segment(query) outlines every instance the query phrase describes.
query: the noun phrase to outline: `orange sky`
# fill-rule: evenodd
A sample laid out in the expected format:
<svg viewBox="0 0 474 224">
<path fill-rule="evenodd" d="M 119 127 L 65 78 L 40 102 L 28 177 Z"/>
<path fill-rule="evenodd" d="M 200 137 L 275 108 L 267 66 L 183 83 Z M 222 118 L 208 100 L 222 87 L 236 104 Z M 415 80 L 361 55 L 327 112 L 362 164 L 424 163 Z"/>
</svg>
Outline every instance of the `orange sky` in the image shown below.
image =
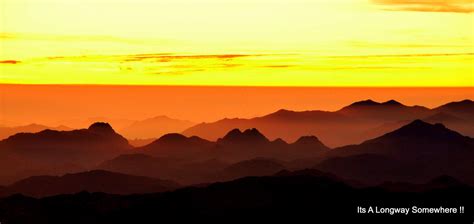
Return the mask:
<svg viewBox="0 0 474 224">
<path fill-rule="evenodd" d="M 249 117 L 267 114 L 282 108 L 297 110 L 323 109 L 334 110 L 358 100 L 372 99 L 382 101 L 393 98 L 409 105 L 418 104 L 433 107 L 453 100 L 474 99 L 474 0 L 188 0 L 0 0 L 0 125 L 35 123 L 55 125 L 62 121 L 102 116 L 112 118 L 141 119 L 161 115 L 196 121 L 211 121 L 227 117 Z M 422 88 L 418 87 L 460 87 L 456 88 Z M 388 88 L 384 87 L 417 87 L 412 88 Z"/>
<path fill-rule="evenodd" d="M 191 120 L 196 122 L 217 120 L 226 117 L 250 117 L 262 115 L 273 112 L 279 109 L 306 110 L 318 109 L 327 110 L 336 110 L 355 101 L 369 99 L 380 101 L 395 99 L 409 105 L 419 104 L 430 107 L 438 106 L 447 102 L 468 99 L 474 99 L 474 88 L 347 88 L 261 87 L 226 87 L 126 86 L 75 86 L 59 85 L 55 86 L 33 85 L 0 85 L 0 125 L 27 124 L 32 122 L 53 125 L 59 125 L 61 120 L 67 120 L 82 119 L 92 117 L 105 117 L 117 119 L 143 119 L 160 115 L 167 115 L 171 117 Z"/>
</svg>

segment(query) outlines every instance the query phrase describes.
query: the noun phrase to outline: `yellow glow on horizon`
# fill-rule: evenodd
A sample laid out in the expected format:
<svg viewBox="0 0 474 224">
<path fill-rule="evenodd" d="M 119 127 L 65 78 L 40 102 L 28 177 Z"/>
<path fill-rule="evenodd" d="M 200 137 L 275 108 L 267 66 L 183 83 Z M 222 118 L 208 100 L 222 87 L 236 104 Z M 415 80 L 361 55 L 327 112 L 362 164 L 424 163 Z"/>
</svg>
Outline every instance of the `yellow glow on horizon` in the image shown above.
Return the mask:
<svg viewBox="0 0 474 224">
<path fill-rule="evenodd" d="M 0 4 L 0 62 L 0 83 L 46 84 L 215 85 L 278 86 L 474 86 L 474 13 L 445 12 L 397 11 L 386 10 L 387 6 L 380 6 L 369 0 L 153 0 L 3 0 Z M 174 58 L 158 57 L 132 62 L 128 58 L 138 54 L 164 54 L 179 56 Z M 200 58 L 192 55 L 249 55 L 244 57 Z"/>
</svg>

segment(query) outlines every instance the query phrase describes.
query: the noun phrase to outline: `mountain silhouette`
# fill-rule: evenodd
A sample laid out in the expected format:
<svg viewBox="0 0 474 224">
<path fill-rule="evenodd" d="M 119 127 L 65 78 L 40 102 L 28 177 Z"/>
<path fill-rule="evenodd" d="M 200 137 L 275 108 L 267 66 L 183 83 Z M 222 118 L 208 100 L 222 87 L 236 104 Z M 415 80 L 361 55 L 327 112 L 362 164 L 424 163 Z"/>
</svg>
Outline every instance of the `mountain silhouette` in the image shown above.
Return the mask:
<svg viewBox="0 0 474 224">
<path fill-rule="evenodd" d="M 435 111 L 439 112 L 443 112 L 457 116 L 461 118 L 469 119 L 470 121 L 474 120 L 474 119 L 472 115 L 474 112 L 474 101 L 466 99 L 461 101 L 448 103 L 439 107 L 432 109 Z"/>
<path fill-rule="evenodd" d="M 237 164 L 243 161 L 250 161 L 259 165 L 262 161 L 254 158 L 270 158 L 271 162 L 278 160 L 290 161 L 296 159 L 317 157 L 322 155 L 329 150 L 316 136 L 305 136 L 290 145 L 282 140 L 270 141 L 256 129 L 249 129 L 242 131 L 236 129 L 231 131 L 216 142 L 207 141 L 197 137 L 188 137 L 178 134 L 168 134 L 148 145 L 135 150 L 138 154 L 132 154 L 122 155 L 104 162 L 97 168 L 129 174 L 147 176 L 174 180 L 180 183 L 193 184 L 199 184 L 205 182 L 221 181 L 243 176 L 244 171 L 239 175 L 230 173 L 231 169 L 224 171 L 228 164 Z M 256 170 L 252 173 L 250 165 L 246 172 L 261 176 L 264 168 L 256 166 Z M 270 167 L 278 167 L 275 172 L 285 167 L 275 166 Z"/>
<path fill-rule="evenodd" d="M 378 147 L 377 151 L 368 150 L 368 152 L 376 152 L 380 154 L 387 153 L 430 153 L 443 152 L 443 150 L 447 150 L 450 152 L 454 152 L 457 150 L 471 150 L 474 142 L 472 138 L 464 136 L 447 128 L 442 124 L 431 124 L 420 120 L 416 120 L 398 129 L 380 137 L 367 141 L 360 145 L 363 147 L 369 148 L 373 145 Z"/>
<path fill-rule="evenodd" d="M 299 141 L 293 144 L 289 144 L 280 139 L 271 141 L 258 130 L 253 127 L 242 132 L 238 129 L 233 129 L 223 137 L 218 139 L 216 143 L 215 153 L 214 156 L 224 161 L 233 163 L 244 160 L 248 160 L 260 157 L 268 157 L 287 161 L 299 158 L 312 157 L 320 154 L 329 148 L 326 146 L 315 137 L 310 140 L 304 140 L 306 137 Z"/>
<path fill-rule="evenodd" d="M 256 144 L 260 144 L 269 143 L 269 140 L 255 128 L 251 128 L 253 129 L 248 129 L 243 132 L 242 132 L 238 129 L 234 129 L 227 133 L 224 137 L 217 140 L 217 143 L 222 144 L 234 144 L 243 145 L 252 144 L 250 145 Z"/>
<path fill-rule="evenodd" d="M 111 126 L 105 123 L 94 123 L 88 129 L 84 129 L 68 131 L 45 130 L 37 133 L 18 133 L 4 140 L 0 141 L 0 145 L 1 175 L 0 181 L 3 182 L 18 178 L 23 178 L 27 176 L 42 174 L 62 174 L 68 171 L 74 171 L 81 168 L 92 167 L 106 159 L 114 157 L 132 150 L 126 139 L 121 136 L 114 131 Z"/>
<path fill-rule="evenodd" d="M 214 147 L 214 143 L 195 136 L 189 137 L 180 134 L 174 133 L 166 134 L 155 141 L 145 146 L 136 149 L 143 152 L 143 153 L 155 156 L 178 158 L 184 158 L 188 159 L 202 156 L 208 153 Z"/>
<path fill-rule="evenodd" d="M 474 171 L 474 167 L 470 159 L 474 154 L 474 139 L 462 135 L 447 128 L 441 124 L 430 124 L 420 120 L 416 120 L 396 130 L 374 139 L 370 140 L 358 145 L 353 145 L 337 148 L 327 153 L 328 158 L 315 166 L 315 168 L 334 173 L 344 178 L 352 178 L 370 183 L 379 183 L 385 180 L 415 182 L 425 181 L 433 177 L 446 174 L 458 178 L 467 182 L 472 183 L 474 180 L 470 174 Z"/>
<path fill-rule="evenodd" d="M 370 100 L 363 101 L 357 102 L 345 107 L 338 111 L 340 113 L 352 117 L 356 117 L 360 119 L 365 119 L 387 121 L 400 120 L 411 119 L 415 119 L 427 116 L 431 113 L 429 109 L 424 107 L 418 106 L 407 106 L 399 102 L 394 100 L 390 100 L 385 102 L 380 103 Z"/>
<path fill-rule="evenodd" d="M 216 140 L 230 131 L 237 128 L 242 130 L 255 128 L 270 139 L 280 138 L 288 142 L 295 142 L 300 136 L 316 135 L 328 146 L 336 147 L 353 144 L 359 144 L 366 140 L 374 138 L 398 128 L 413 120 L 420 119 L 435 123 L 443 123 L 448 127 L 469 136 L 474 136 L 474 112 L 469 108 L 473 101 L 467 100 L 432 109 L 420 106 L 408 106 L 394 100 L 383 102 L 376 102 L 371 99 L 354 103 L 334 112 L 316 110 L 312 111 L 294 111 L 282 109 L 264 116 L 247 119 L 223 119 L 215 122 L 198 124 L 184 131 L 183 134 L 187 136 L 198 136 L 210 140 Z M 447 119 L 450 115 L 468 122 L 459 122 L 455 119 Z M 438 115 L 441 111 L 445 114 L 443 119 Z"/>
<path fill-rule="evenodd" d="M 189 187 L 171 192 L 136 195 L 114 195 L 99 193 L 82 193 L 37 199 L 18 195 L 0 199 L 0 215 L 5 222 L 29 223 L 32 219 L 38 224 L 73 223 L 106 223 L 110 220 L 114 223 L 181 222 L 219 222 L 232 218 L 231 222 L 245 222 L 245 220 L 255 220 L 269 222 L 284 222 L 298 223 L 310 220 L 329 220 L 335 223 L 425 223 L 464 223 L 471 222 L 473 211 L 468 209 L 462 214 L 411 214 L 407 215 L 397 214 L 380 214 L 366 215 L 357 213 L 357 207 L 377 206 L 395 208 L 416 206 L 425 208 L 458 207 L 460 203 L 467 208 L 474 207 L 474 189 L 469 186 L 461 187 L 451 185 L 441 186 L 433 190 L 423 188 L 413 184 L 398 183 L 397 188 L 402 190 L 393 192 L 394 188 L 390 186 L 354 187 L 336 178 L 318 171 L 305 170 L 293 172 L 286 171 L 284 175 L 278 175 L 259 177 L 247 177 L 227 182 L 210 184 L 202 187 Z M 448 177 L 441 177 L 451 183 L 457 181 Z M 411 187 L 422 190 L 405 192 Z M 427 186 L 433 183 L 423 183 Z"/>
<path fill-rule="evenodd" d="M 99 192 L 115 194 L 126 194 L 149 193 L 167 191 L 178 188 L 178 184 L 170 181 L 166 181 L 147 177 L 135 176 L 100 170 L 93 170 L 87 172 L 68 174 L 61 176 L 34 176 L 18 181 L 7 187 L 10 192 L 19 193 L 35 197 L 43 197 L 62 194 L 70 194 L 83 191 L 94 192 Z"/>
</svg>

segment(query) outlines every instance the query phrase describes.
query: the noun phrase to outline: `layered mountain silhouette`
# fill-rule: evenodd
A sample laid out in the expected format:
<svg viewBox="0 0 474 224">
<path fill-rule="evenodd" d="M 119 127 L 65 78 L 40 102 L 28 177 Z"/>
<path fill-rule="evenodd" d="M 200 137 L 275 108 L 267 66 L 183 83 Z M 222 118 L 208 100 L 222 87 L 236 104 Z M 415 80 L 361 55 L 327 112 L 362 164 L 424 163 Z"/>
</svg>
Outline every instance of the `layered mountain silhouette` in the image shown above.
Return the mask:
<svg viewBox="0 0 474 224">
<path fill-rule="evenodd" d="M 214 147 L 214 143 L 195 136 L 191 137 L 187 137 L 180 134 L 173 133 L 171 134 L 167 134 L 163 136 L 155 141 L 145 146 L 136 149 L 146 154 L 157 156 L 177 158 L 184 158 L 188 159 L 198 157 L 205 156 L 210 153 L 208 152 Z"/>
<path fill-rule="evenodd" d="M 10 194 L 19 193 L 34 197 L 43 197 L 55 195 L 76 193 L 84 191 L 91 192 L 100 192 L 114 194 L 127 194 L 150 193 L 168 191 L 178 188 L 179 185 L 171 181 L 167 181 L 163 180 L 146 177 L 128 175 L 100 170 L 95 170 L 87 172 L 68 174 L 61 176 L 33 176 L 14 183 L 6 187 L 3 191 Z"/>
<path fill-rule="evenodd" d="M 233 179 L 247 175 L 259 176 L 284 169 L 284 165 L 275 160 L 290 161 L 295 159 L 320 156 L 330 149 L 313 136 L 304 136 L 291 145 L 281 140 L 270 141 L 256 129 L 250 129 L 243 131 L 235 129 L 216 142 L 211 142 L 195 137 L 187 137 L 177 134 L 166 135 L 147 146 L 135 149 L 139 154 L 122 155 L 101 164 L 98 168 L 118 172 L 177 180 L 180 183 L 195 184 Z"/>
<path fill-rule="evenodd" d="M 94 123 L 87 129 L 68 131 L 45 130 L 37 133 L 20 133 L 12 136 L 4 140 L 0 141 L 0 158 L 1 162 L 0 181 L 4 182 L 10 180 L 15 176 L 18 177 L 42 174 L 58 174 L 77 171 L 88 167 L 95 166 L 106 159 L 112 158 L 118 155 L 128 152 L 132 149 L 125 138 L 115 132 L 109 124 L 105 123 Z"/>
<path fill-rule="evenodd" d="M 464 214 L 394 214 L 357 214 L 357 206 L 365 207 L 372 206 L 398 208 L 415 206 L 438 209 L 441 205 L 448 208 L 459 208 L 459 203 L 468 208 L 474 206 L 474 189 L 446 176 L 440 177 L 421 185 L 398 183 L 373 187 L 353 187 L 333 175 L 315 170 L 304 170 L 293 172 L 283 171 L 276 175 L 260 177 L 248 177 L 224 183 L 217 183 L 202 187 L 191 187 L 178 190 L 172 192 L 124 196 L 99 193 L 82 193 L 37 199 L 18 195 L 14 195 L 0 200 L 0 215 L 5 222 L 29 223 L 33 219 L 35 223 L 90 223 L 171 222 L 219 222 L 232 218 L 231 222 L 242 222 L 249 220 L 272 222 L 305 222 L 315 219 L 315 214 L 318 220 L 329 220 L 336 223 L 398 223 L 402 222 L 457 223 L 471 222 L 473 215 L 472 210 L 466 209 Z M 404 190 L 414 187 L 412 191 Z"/>
<path fill-rule="evenodd" d="M 470 100 L 454 102 L 432 109 L 420 106 L 408 106 L 394 100 L 379 103 L 371 100 L 356 102 L 337 111 L 332 112 L 324 111 L 305 111 L 299 112 L 287 110 L 280 110 L 274 113 L 260 117 L 248 119 L 225 119 L 211 123 L 201 123 L 184 131 L 183 134 L 189 136 L 199 136 L 206 139 L 215 140 L 226 133 L 236 128 L 243 129 L 256 128 L 270 139 L 280 138 L 292 142 L 304 135 L 315 135 L 328 145 L 334 147 L 352 144 L 359 144 L 365 140 L 373 138 L 394 130 L 416 119 L 421 119 L 431 123 L 443 123 L 448 127 L 467 135 L 474 136 L 474 113 L 472 109 L 474 102 Z"/>
<path fill-rule="evenodd" d="M 258 130 L 253 128 L 242 131 L 238 129 L 233 129 L 224 136 L 215 142 L 208 141 L 195 136 L 189 137 L 179 134 L 168 134 L 148 145 L 136 149 L 146 154 L 155 156 L 189 160 L 202 160 L 217 159 L 228 162 L 233 162 L 268 156 L 279 159 L 288 160 L 304 157 L 311 157 L 319 154 L 328 149 L 317 137 L 311 136 L 307 136 L 293 144 L 289 144 L 281 140 L 270 141 Z"/>
<path fill-rule="evenodd" d="M 148 133 L 156 131 L 158 139 L 139 147 L 134 147 L 107 123 L 97 122 L 85 129 L 65 131 L 55 130 L 41 130 L 34 133 L 18 133 L 0 141 L 0 186 L 0 223 L 122 223 L 178 221 L 214 220 L 221 222 L 227 217 L 236 217 L 234 221 L 244 220 L 285 221 L 293 222 L 313 220 L 315 210 L 321 219 L 341 222 L 387 223 L 384 215 L 363 215 L 356 212 L 358 206 L 408 207 L 413 205 L 427 207 L 466 207 L 466 213 L 451 215 L 390 215 L 395 224 L 408 221 L 437 222 L 472 222 L 474 201 L 474 161 L 474 138 L 469 137 L 473 130 L 474 115 L 473 102 L 469 100 L 449 103 L 433 109 L 417 106 L 408 106 L 393 100 L 382 102 L 366 100 L 351 104 L 335 112 L 319 111 L 298 112 L 283 110 L 261 117 L 249 119 L 225 119 L 217 122 L 199 124 L 181 133 L 167 133 L 162 135 L 157 127 L 159 118 L 135 124 L 136 131 L 143 125 Z M 325 145 L 327 141 L 334 145 L 345 145 L 330 149 Z"/>
<path fill-rule="evenodd" d="M 352 178 L 365 181 L 369 183 L 375 183 L 388 180 L 415 182 L 424 181 L 439 175 L 446 174 L 459 178 L 470 183 L 474 183 L 471 175 L 474 171 L 474 164 L 471 159 L 474 155 L 474 139 L 469 137 L 464 136 L 447 128 L 441 124 L 430 124 L 420 120 L 416 120 L 401 128 L 377 138 L 370 140 L 358 145 L 352 145 L 334 149 L 326 155 L 329 158 L 318 164 L 315 168 L 331 172 L 345 178 Z"/>
</svg>

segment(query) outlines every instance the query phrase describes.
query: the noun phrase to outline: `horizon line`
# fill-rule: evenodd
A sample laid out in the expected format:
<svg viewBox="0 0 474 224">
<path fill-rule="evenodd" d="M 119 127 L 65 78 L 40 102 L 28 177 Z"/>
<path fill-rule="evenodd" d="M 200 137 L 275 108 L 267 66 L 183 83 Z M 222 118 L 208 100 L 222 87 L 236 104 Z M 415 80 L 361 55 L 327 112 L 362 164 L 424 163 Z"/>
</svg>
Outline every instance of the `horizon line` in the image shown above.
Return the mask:
<svg viewBox="0 0 474 224">
<path fill-rule="evenodd" d="M 220 88 L 224 87 L 233 88 L 368 88 L 391 88 L 395 89 L 400 88 L 427 88 L 425 89 L 434 88 L 474 88 L 474 85 L 470 86 L 312 86 L 308 85 L 302 86 L 290 85 L 284 86 L 286 85 L 180 85 L 158 84 L 99 84 L 75 84 L 61 83 L 57 84 L 53 83 L 0 83 L 0 86 L 42 86 L 46 87 L 51 86 L 51 87 L 58 86 L 58 87 L 63 86 L 86 87 L 205 87 L 210 88 L 215 87 Z"/>
</svg>

